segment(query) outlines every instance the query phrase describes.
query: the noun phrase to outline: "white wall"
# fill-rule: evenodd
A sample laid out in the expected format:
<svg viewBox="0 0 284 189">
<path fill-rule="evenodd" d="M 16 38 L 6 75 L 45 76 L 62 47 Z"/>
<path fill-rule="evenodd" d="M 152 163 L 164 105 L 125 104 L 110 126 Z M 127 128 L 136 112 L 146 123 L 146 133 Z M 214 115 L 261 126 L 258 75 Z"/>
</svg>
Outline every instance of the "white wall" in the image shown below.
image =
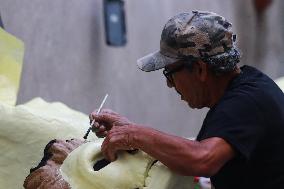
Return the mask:
<svg viewBox="0 0 284 189">
<path fill-rule="evenodd" d="M 78 110 L 88 113 L 98 107 L 105 93 L 110 93 L 106 106 L 125 115 L 134 121 L 147 124 L 164 131 L 183 136 L 195 136 L 202 123 L 206 110 L 190 110 L 173 89 L 168 89 L 161 71 L 150 73 L 144 73 L 136 68 L 136 59 L 159 48 L 160 33 L 167 20 L 172 16 L 182 11 L 201 10 L 207 10 L 217 12 L 233 22 L 243 54 L 242 64 L 255 65 L 274 78 L 284 74 L 282 53 L 283 49 L 283 7 L 283 1 L 275 0 L 273 5 L 267 12 L 266 22 L 262 22 L 261 30 L 257 30 L 257 20 L 250 0 L 134 0 L 126 0 L 127 35 L 128 41 L 127 47 L 118 48 L 105 46 L 102 5 L 102 0 L 0 0 L 0 10 L 6 30 L 20 38 L 25 42 L 26 48 L 21 88 L 19 92 L 18 103 L 22 103 L 34 97 L 40 96 L 49 101 L 61 101 Z"/>
</svg>

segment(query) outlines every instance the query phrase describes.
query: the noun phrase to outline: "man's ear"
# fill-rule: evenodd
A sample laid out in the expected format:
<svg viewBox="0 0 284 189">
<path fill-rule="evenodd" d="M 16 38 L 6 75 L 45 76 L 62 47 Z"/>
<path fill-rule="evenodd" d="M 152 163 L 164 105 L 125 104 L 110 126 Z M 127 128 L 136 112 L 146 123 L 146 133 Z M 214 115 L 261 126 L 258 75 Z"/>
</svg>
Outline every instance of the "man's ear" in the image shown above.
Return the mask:
<svg viewBox="0 0 284 189">
<path fill-rule="evenodd" d="M 202 82 L 206 81 L 206 80 L 208 76 L 208 72 L 207 67 L 208 65 L 204 62 L 202 60 L 198 60 L 197 65 L 197 70 L 198 68 L 197 72 L 199 73 L 197 73 L 199 78 Z"/>
</svg>

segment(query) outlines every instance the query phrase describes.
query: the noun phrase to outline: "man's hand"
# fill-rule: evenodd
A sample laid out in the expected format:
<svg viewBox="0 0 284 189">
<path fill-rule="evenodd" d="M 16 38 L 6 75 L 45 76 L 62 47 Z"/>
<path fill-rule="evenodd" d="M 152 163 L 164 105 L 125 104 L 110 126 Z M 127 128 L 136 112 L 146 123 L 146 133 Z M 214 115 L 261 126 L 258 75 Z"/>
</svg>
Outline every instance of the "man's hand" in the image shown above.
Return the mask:
<svg viewBox="0 0 284 189">
<path fill-rule="evenodd" d="M 96 133 L 97 136 L 101 138 L 106 136 L 109 130 L 110 131 L 111 130 L 113 126 L 123 126 L 133 124 L 128 119 L 113 111 L 108 109 L 103 109 L 97 116 L 96 111 L 92 112 L 89 116 L 90 120 L 90 124 L 93 120 L 95 120 L 94 124 L 92 126 L 92 131 Z"/>
<path fill-rule="evenodd" d="M 131 150 L 131 151 L 135 149 L 134 140 L 134 136 L 138 134 L 140 129 L 144 129 L 143 128 L 135 125 L 126 125 L 122 127 L 116 126 L 115 126 L 108 132 L 101 147 L 101 150 L 105 158 L 110 161 L 115 161 L 117 157 L 117 152 L 120 151 L 126 151 Z"/>
</svg>

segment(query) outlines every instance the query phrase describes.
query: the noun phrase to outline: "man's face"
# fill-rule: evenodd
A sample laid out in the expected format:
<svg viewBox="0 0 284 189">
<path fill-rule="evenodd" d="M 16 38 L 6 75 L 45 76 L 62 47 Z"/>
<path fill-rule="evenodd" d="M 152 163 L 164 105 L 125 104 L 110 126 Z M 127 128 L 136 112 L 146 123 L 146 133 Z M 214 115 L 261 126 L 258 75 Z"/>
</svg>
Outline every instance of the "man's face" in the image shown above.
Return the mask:
<svg viewBox="0 0 284 189">
<path fill-rule="evenodd" d="M 181 95 L 181 100 L 182 100 L 186 101 L 191 108 L 197 108 L 199 109 L 205 107 L 205 99 L 203 83 L 200 79 L 198 66 L 194 63 L 192 70 L 188 70 L 184 65 L 184 64 L 185 63 L 180 61 L 165 67 L 164 74 L 167 78 L 167 84 L 170 88 L 174 87 L 177 92 Z"/>
</svg>

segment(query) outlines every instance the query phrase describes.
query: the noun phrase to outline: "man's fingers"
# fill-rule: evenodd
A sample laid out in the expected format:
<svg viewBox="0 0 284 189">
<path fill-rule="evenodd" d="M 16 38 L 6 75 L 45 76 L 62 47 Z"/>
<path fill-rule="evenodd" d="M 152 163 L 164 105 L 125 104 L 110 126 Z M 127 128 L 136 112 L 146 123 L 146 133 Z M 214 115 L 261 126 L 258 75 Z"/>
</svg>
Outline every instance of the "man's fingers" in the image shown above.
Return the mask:
<svg viewBox="0 0 284 189">
<path fill-rule="evenodd" d="M 104 138 L 107 134 L 109 132 L 105 131 L 101 131 L 103 132 L 96 132 L 96 136 L 100 138 Z"/>
<path fill-rule="evenodd" d="M 103 134 L 103 136 L 106 136 L 108 132 L 109 131 L 104 131 Z"/>
<path fill-rule="evenodd" d="M 92 120 L 93 120 L 93 115 L 91 114 L 93 113 L 89 114 L 89 119 Z"/>
<path fill-rule="evenodd" d="M 111 151 L 109 151 L 108 155 L 109 161 L 113 162 L 114 161 L 117 159 L 116 153 L 114 153 Z"/>
<path fill-rule="evenodd" d="M 96 120 L 96 122 L 112 122 L 113 120 L 113 119 L 111 115 L 106 113 L 102 113 L 98 114 L 92 114 L 92 118 Z"/>
<path fill-rule="evenodd" d="M 102 138 L 106 136 L 107 132 L 105 126 L 100 126 L 96 132 L 96 135 L 100 138 Z"/>
<path fill-rule="evenodd" d="M 98 132 L 102 132 L 106 131 L 106 127 L 103 125 L 99 127 Z"/>
<path fill-rule="evenodd" d="M 114 154 L 110 151 L 106 150 L 105 154 L 104 152 L 103 154 L 105 158 L 106 159 L 111 162 L 115 161 L 116 159 L 116 154 Z"/>
<path fill-rule="evenodd" d="M 103 124 L 99 124 L 98 122 L 94 122 L 94 124 L 92 126 L 92 132 L 93 132 L 95 133 L 97 137 L 101 138 L 105 137 L 108 132 L 109 129 L 110 131 L 111 127 L 109 126 L 108 128 L 107 126 Z"/>
<path fill-rule="evenodd" d="M 109 142 L 108 138 L 106 138 L 103 143 L 101 147 L 101 150 L 103 154 L 106 159 L 112 162 L 116 160 L 117 159 L 116 154 L 116 149 L 115 151 L 114 146 L 112 146 Z"/>
<path fill-rule="evenodd" d="M 100 126 L 98 122 L 94 122 L 94 123 L 95 124 L 91 125 L 92 129 L 93 132 L 97 132 L 95 131 L 99 130 Z"/>
<path fill-rule="evenodd" d="M 108 139 L 106 138 L 103 142 L 101 146 L 101 151 L 106 158 L 107 154 L 106 156 L 106 150 Z"/>
<path fill-rule="evenodd" d="M 114 115 L 118 115 L 119 114 L 110 109 L 103 109 L 102 108 L 101 113 L 106 113 Z"/>
<path fill-rule="evenodd" d="M 92 126 L 92 131 L 96 133 L 104 133 L 105 130 L 106 132 L 106 127 L 103 125 L 99 125 L 99 123 L 95 122 Z"/>
</svg>

